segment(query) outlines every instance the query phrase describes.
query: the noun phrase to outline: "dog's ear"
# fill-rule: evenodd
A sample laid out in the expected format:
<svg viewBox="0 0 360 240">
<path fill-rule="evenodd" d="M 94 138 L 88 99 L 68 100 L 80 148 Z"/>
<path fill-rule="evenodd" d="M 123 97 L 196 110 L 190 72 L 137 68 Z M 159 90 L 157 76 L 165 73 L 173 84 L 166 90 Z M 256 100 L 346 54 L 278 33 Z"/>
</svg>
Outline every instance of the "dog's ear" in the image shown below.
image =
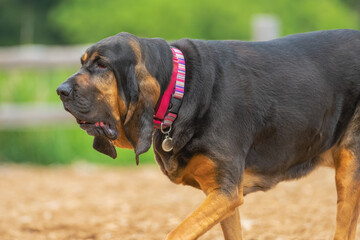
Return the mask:
<svg viewBox="0 0 360 240">
<path fill-rule="evenodd" d="M 165 89 L 171 76 L 172 70 L 172 53 L 170 48 L 166 41 L 161 39 L 140 39 L 132 35 L 125 33 L 120 33 L 117 39 L 123 45 L 114 49 L 121 49 L 116 55 L 116 59 L 113 66 L 119 90 L 119 96 L 123 99 L 126 106 L 126 114 L 123 118 L 123 128 L 126 138 L 135 150 L 137 164 L 139 160 L 139 155 L 149 150 L 152 142 L 153 126 L 153 118 L 156 104 L 160 96 L 160 89 Z"/>
<path fill-rule="evenodd" d="M 126 89 L 129 95 L 129 99 L 128 108 L 123 127 L 126 137 L 133 146 L 136 156 L 136 163 L 139 164 L 139 155 L 149 150 L 151 146 L 153 129 L 153 119 L 155 102 L 159 91 L 159 87 L 156 80 L 143 68 L 146 66 L 138 66 L 130 65 L 126 73 Z"/>
<path fill-rule="evenodd" d="M 102 136 L 95 136 L 94 139 L 93 144 L 93 148 L 98 151 L 111 157 L 114 159 L 117 157 L 117 153 L 115 148 L 112 142 L 106 138 Z"/>
</svg>

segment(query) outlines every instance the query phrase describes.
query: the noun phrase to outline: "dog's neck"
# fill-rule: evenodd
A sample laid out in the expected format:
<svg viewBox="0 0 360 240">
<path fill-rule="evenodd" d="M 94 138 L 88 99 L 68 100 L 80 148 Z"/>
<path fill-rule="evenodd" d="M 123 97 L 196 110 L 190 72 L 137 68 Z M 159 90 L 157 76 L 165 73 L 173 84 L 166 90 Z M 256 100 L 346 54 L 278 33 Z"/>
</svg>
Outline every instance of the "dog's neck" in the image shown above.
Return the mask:
<svg viewBox="0 0 360 240">
<path fill-rule="evenodd" d="M 183 55 L 181 51 L 175 47 L 171 47 L 173 55 L 173 69 L 171 78 L 170 82 L 168 86 L 158 103 L 155 109 L 155 113 L 153 121 L 154 123 L 154 128 L 159 128 L 163 129 L 170 128 L 177 117 L 178 112 L 181 105 L 184 93 L 185 81 L 185 60 Z"/>
</svg>

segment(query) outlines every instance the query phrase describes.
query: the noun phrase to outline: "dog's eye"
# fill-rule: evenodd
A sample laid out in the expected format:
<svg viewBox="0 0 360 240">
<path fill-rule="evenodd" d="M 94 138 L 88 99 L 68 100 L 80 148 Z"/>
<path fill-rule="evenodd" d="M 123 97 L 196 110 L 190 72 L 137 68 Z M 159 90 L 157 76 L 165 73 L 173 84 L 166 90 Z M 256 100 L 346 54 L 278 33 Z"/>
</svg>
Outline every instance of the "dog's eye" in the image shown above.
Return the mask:
<svg viewBox="0 0 360 240">
<path fill-rule="evenodd" d="M 98 61 L 97 63 L 96 61 L 96 67 L 100 69 L 105 69 L 108 67 L 103 63 Z"/>
</svg>

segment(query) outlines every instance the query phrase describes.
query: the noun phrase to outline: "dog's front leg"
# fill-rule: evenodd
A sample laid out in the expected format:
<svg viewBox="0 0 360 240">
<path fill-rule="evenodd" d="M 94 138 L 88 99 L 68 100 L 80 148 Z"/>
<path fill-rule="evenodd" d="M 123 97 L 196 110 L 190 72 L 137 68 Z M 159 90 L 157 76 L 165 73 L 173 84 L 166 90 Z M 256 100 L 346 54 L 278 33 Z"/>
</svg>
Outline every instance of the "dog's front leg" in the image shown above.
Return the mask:
<svg viewBox="0 0 360 240">
<path fill-rule="evenodd" d="M 204 202 L 200 206 L 197 210 L 196 210 L 183 222 L 173 231 L 169 234 L 166 240 L 191 240 L 196 239 L 207 231 L 216 224 L 228 217 L 231 217 L 225 220 L 229 224 L 233 224 L 229 222 L 233 219 L 234 210 L 243 202 L 238 196 L 238 194 L 234 195 L 225 193 L 220 190 L 215 190 L 210 192 Z M 228 239 L 235 239 L 237 240 L 242 238 L 225 238 Z"/>
<path fill-rule="evenodd" d="M 238 218 L 234 212 L 238 206 L 242 204 L 243 198 L 242 189 L 238 189 L 237 183 L 233 180 L 234 176 L 233 174 L 230 181 L 226 181 L 227 177 L 223 174 L 219 178 L 219 167 L 209 158 L 202 155 L 197 155 L 190 160 L 179 181 L 184 184 L 197 185 L 207 196 L 204 202 L 174 230 L 168 235 L 167 240 L 191 240 L 196 239 L 207 231 L 216 224 L 224 220 L 223 225 L 226 229 L 223 235 L 231 234 L 231 228 L 235 227 L 239 227 L 236 233 L 241 235 L 240 221 L 236 222 Z M 242 238 L 231 237 L 225 239 L 237 240 Z"/>
<path fill-rule="evenodd" d="M 241 229 L 240 216 L 238 208 L 236 208 L 233 214 L 230 215 L 230 216 L 223 220 L 221 222 L 222 232 L 223 230 L 225 240 L 241 240 L 242 238 L 242 233 Z"/>
</svg>

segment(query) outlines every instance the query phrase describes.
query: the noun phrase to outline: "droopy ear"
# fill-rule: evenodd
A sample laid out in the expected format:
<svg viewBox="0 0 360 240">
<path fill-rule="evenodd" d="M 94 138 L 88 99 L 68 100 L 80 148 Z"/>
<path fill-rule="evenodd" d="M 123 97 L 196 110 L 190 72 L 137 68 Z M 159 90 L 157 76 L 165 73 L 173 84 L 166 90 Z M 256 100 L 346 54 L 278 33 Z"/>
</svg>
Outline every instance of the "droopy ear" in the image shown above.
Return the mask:
<svg viewBox="0 0 360 240">
<path fill-rule="evenodd" d="M 133 146 L 136 156 L 136 163 L 139 164 L 139 155 L 149 150 L 151 146 L 153 129 L 154 101 L 154 94 L 159 91 L 156 87 L 156 80 L 150 76 L 147 72 L 140 68 L 136 74 L 134 66 L 130 66 L 126 75 L 127 89 L 130 94 L 130 100 L 126 117 L 124 123 L 124 131 L 127 138 Z"/>
<path fill-rule="evenodd" d="M 93 144 L 93 148 L 98 151 L 111 157 L 114 159 L 117 157 L 117 153 L 114 146 L 112 142 L 106 138 L 102 136 L 95 136 L 94 139 Z"/>
</svg>

